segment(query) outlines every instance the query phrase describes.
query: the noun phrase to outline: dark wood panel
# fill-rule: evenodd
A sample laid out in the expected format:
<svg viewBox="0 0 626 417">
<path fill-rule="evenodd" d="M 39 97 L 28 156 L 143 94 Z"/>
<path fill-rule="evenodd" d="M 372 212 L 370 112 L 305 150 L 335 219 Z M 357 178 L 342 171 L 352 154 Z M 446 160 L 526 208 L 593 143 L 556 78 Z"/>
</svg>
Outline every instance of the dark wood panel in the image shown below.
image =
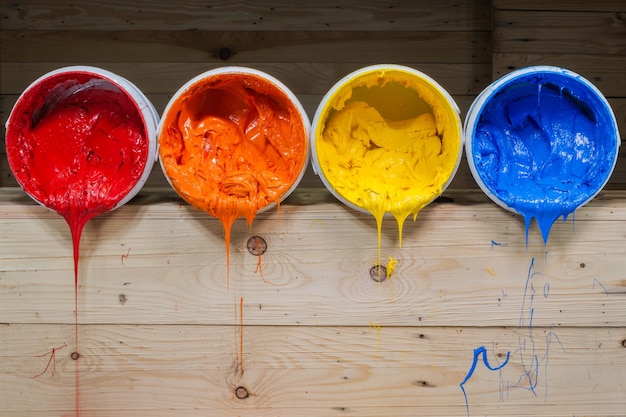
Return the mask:
<svg viewBox="0 0 626 417">
<path fill-rule="evenodd" d="M 495 10 L 494 15 L 494 26 L 493 49 L 495 53 L 502 52 L 571 54 L 602 55 L 618 54 L 626 55 L 626 25 L 622 14 L 609 12 L 597 13 L 590 13 L 551 11 L 523 11 Z"/>
<path fill-rule="evenodd" d="M 297 95 L 323 95 L 338 81 L 344 76 L 353 71 L 368 65 L 382 63 L 377 61 L 358 63 L 343 62 L 337 63 L 280 62 L 260 63 L 245 62 L 238 64 L 264 71 L 280 80 Z M 185 62 L 113 63 L 94 62 L 95 66 L 106 69 L 126 78 L 133 82 L 146 94 L 172 94 L 193 77 L 206 71 L 227 64 L 183 63 Z M 476 94 L 491 82 L 491 64 L 487 62 L 480 64 L 417 63 L 406 61 L 395 61 L 425 73 L 442 85 L 450 93 L 456 95 Z M 4 94 L 19 94 L 34 80 L 49 71 L 71 64 L 71 61 L 60 63 L 0 63 L 0 90 Z"/>
<path fill-rule="evenodd" d="M 492 0 L 494 9 L 522 10 L 539 11 L 565 11 L 588 12 L 604 11 L 615 12 L 626 12 L 626 3 L 622 0 L 570 0 L 566 1 L 560 0 L 526 0 L 522 1 L 516 0 Z"/>
<path fill-rule="evenodd" d="M 0 31 L 0 61 L 5 62 L 73 62 L 81 63 L 106 62 L 198 62 L 207 63 L 226 62 L 234 64 L 242 62 L 354 62 L 388 61 L 466 63 L 490 61 L 490 33 L 467 31 L 454 32 L 418 31 L 386 32 L 354 31 L 219 31 L 197 30 L 176 31 L 152 30 L 130 31 L 82 31 Z"/>
<path fill-rule="evenodd" d="M 296 2 L 292 0 L 252 1 L 221 1 L 189 0 L 182 2 L 167 0 L 115 0 L 109 1 L 77 0 L 69 2 L 52 2 L 48 0 L 27 0 L 16 2 L 2 1 L 0 9 L 3 30 L 150 30 L 161 27 L 170 30 L 201 29 L 238 31 L 245 30 L 348 30 L 389 31 L 426 30 L 430 31 L 477 30 L 490 30 L 490 0 L 388 1 L 369 2 L 360 0 L 318 0 L 314 2 Z"/>
<path fill-rule="evenodd" d="M 495 53 L 493 57 L 493 77 L 498 78 L 516 69 L 534 65 L 551 65 L 565 68 L 578 73 L 593 83 L 608 97 L 626 97 L 626 78 L 625 74 L 626 64 L 626 55 L 585 55 L 561 54 L 515 53 Z"/>
</svg>

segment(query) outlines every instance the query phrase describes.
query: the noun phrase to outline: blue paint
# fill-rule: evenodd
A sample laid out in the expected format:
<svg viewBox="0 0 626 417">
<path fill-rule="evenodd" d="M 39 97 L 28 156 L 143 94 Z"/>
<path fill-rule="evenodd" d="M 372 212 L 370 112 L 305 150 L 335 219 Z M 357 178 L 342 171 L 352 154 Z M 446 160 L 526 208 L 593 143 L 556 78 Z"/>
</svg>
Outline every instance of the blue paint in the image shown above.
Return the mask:
<svg viewBox="0 0 626 417">
<path fill-rule="evenodd" d="M 492 371 L 497 371 L 504 367 L 508 363 L 510 355 L 510 352 L 507 352 L 507 356 L 504 362 L 500 365 L 493 367 L 490 364 L 487 358 L 487 349 L 483 346 L 475 349 L 474 352 L 473 361 L 467 374 L 464 379 L 460 384 L 460 387 L 463 393 L 465 400 L 468 417 L 470 415 L 469 404 L 466 391 L 464 386 L 469 380 L 475 372 L 478 362 L 480 356 L 482 356 L 482 360 L 486 368 Z"/>
<path fill-rule="evenodd" d="M 528 326 L 528 337 L 519 336 L 519 346 L 515 353 L 519 355 L 519 362 L 522 369 L 522 373 L 516 382 L 506 387 L 507 391 L 511 388 L 520 388 L 531 392 L 534 396 L 538 396 L 537 389 L 541 379 L 545 388 L 544 397 L 547 401 L 549 384 L 548 371 L 549 359 L 553 341 L 556 341 L 565 353 L 565 349 L 557 333 L 552 330 L 546 333 L 545 342 L 545 349 L 541 349 L 538 342 L 535 339 L 533 323 L 535 310 L 534 304 L 536 292 L 534 281 L 542 273 L 535 271 L 534 259 L 532 257 L 527 273 L 524 295 L 520 314 L 519 327 Z M 544 298 L 549 298 L 549 284 L 545 283 L 543 287 L 543 292 Z M 543 375 L 543 379 L 539 378 Z"/>
<path fill-rule="evenodd" d="M 561 216 L 564 222 L 574 210 L 592 199 L 606 184 L 615 165 L 620 139 L 614 114 L 604 96 L 589 82 L 575 73 L 557 67 L 530 67 L 512 73 L 497 81 L 479 95 L 471 107 L 466 122 L 466 144 L 469 164 L 478 183 L 488 196 L 502 206 L 522 215 L 526 226 L 526 240 L 531 220 L 536 218 L 545 244 L 552 224 Z"/>
<path fill-rule="evenodd" d="M 493 251 L 494 246 L 506 246 L 506 243 L 502 243 L 492 240 L 491 241 L 491 248 Z"/>
<path fill-rule="evenodd" d="M 593 282 L 592 289 L 595 289 L 596 283 L 602 288 L 606 295 L 607 297 L 609 294 L 607 288 L 596 278 L 594 278 Z"/>
</svg>

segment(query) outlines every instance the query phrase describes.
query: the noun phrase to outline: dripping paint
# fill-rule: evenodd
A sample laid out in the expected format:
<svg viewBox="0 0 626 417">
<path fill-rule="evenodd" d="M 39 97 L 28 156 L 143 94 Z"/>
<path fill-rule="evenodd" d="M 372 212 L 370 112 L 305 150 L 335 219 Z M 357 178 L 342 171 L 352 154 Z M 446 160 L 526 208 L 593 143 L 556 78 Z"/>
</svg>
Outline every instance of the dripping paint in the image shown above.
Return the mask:
<svg viewBox="0 0 626 417">
<path fill-rule="evenodd" d="M 397 65 L 374 65 L 355 71 L 336 83 L 323 99 L 314 117 L 312 128 L 312 161 L 314 170 L 332 194 L 345 204 L 356 210 L 369 213 L 375 218 L 377 227 L 378 265 L 380 260 L 382 222 L 385 214 L 392 214 L 397 222 L 399 242 L 401 247 L 404 220 L 410 215 L 415 220 L 419 212 L 442 193 L 454 176 L 461 158 L 463 137 L 458 107 L 446 91 L 427 75 L 408 67 Z"/>
<path fill-rule="evenodd" d="M 121 206 L 138 192 L 150 171 L 156 152 L 155 145 L 156 113 L 143 94 L 126 80 L 107 71 L 92 67 L 67 67 L 46 74 L 30 85 L 18 99 L 7 121 L 6 132 L 7 159 L 16 180 L 26 193 L 43 206 L 55 211 L 65 219 L 69 227 L 73 246 L 75 342 L 75 354 L 79 353 L 78 318 L 79 259 L 81 235 L 86 224 L 92 218 Z M 79 394 L 79 371 L 76 365 L 76 414 L 80 413 Z M 54 360 L 56 351 L 52 350 L 50 361 Z"/>
<path fill-rule="evenodd" d="M 610 177 L 616 162 L 621 141 L 615 117 L 607 100 L 595 86 L 579 75 L 562 68 L 545 66 L 535 66 L 514 71 L 498 80 L 484 90 L 471 105 L 465 123 L 465 146 L 470 169 L 480 188 L 497 204 L 522 216 L 525 224 L 527 244 L 530 224 L 533 218 L 537 221 L 545 245 L 553 223 L 562 216 L 564 222 L 575 210 L 589 201 L 600 192 Z"/>
<path fill-rule="evenodd" d="M 159 129 L 159 157 L 164 174 L 177 193 L 193 207 L 206 212 L 220 221 L 223 227 L 226 249 L 227 276 L 230 277 L 230 245 L 232 225 L 237 218 L 245 218 L 249 227 L 258 213 L 280 204 L 293 190 L 303 176 L 308 160 L 308 137 L 310 124 L 305 112 L 295 96 L 281 83 L 269 75 L 252 69 L 239 67 L 225 67 L 203 73 L 188 82 L 172 97 L 165 110 Z"/>
</svg>

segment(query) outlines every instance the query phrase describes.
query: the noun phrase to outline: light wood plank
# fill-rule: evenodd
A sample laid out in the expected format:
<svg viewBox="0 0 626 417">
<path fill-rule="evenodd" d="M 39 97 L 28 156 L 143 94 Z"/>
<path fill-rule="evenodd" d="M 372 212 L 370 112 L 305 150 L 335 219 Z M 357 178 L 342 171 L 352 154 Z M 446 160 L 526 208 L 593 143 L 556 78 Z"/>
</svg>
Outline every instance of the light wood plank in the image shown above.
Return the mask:
<svg viewBox="0 0 626 417">
<path fill-rule="evenodd" d="M 46 410 L 56 415 L 70 411 L 74 405 L 75 365 L 80 367 L 80 402 L 89 415 L 117 412 L 124 415 L 142 412 L 151 415 L 183 415 L 200 410 L 217 415 L 339 415 L 348 412 L 359 416 L 418 415 L 478 415 L 495 414 L 505 416 L 532 415 L 609 415 L 623 409 L 626 359 L 622 342 L 626 336 L 624 328 L 589 329 L 583 328 L 537 328 L 523 325 L 517 328 L 463 328 L 379 327 L 373 322 L 359 327 L 275 326 L 243 326 L 243 372 L 237 367 L 238 326 L 138 326 L 108 325 L 79 327 L 82 357 L 76 363 L 69 358 L 73 336 L 73 326 L 45 325 L 13 325 L 0 327 L 3 344 L 0 353 L 0 379 L 6 389 L 0 392 L 0 401 L 5 404 L 0 416 L 25 416 Z M 52 347 L 57 347 L 55 368 L 49 367 L 43 375 Z M 237 387 L 245 387 L 251 395 L 239 400 L 234 392 Z M 477 368 L 470 374 L 476 349 L 484 348 L 484 356 L 477 355 Z M 483 358 L 493 367 L 503 365 L 499 372 L 489 371 L 483 364 Z M 467 404 L 460 385 L 469 374 L 466 384 Z M 245 312 L 244 319 L 256 313 Z"/>
<path fill-rule="evenodd" d="M 213 1 L 209 3 L 199 0 L 186 1 L 182 4 L 165 0 L 153 0 L 149 2 L 138 0 L 111 0 L 104 2 L 95 2 L 88 0 L 79 0 L 69 3 L 51 2 L 44 0 L 28 0 L 17 3 L 3 2 L 0 6 L 0 14 L 3 18 L 2 30 L 104 30 L 151 29 L 161 26 L 173 29 L 251 30 L 361 30 L 364 26 L 370 31 L 385 31 L 414 30 L 417 26 L 423 30 L 445 31 L 458 30 L 490 30 L 490 2 L 486 0 L 441 0 L 435 3 L 423 0 L 406 2 L 389 2 L 353 0 L 344 0 L 340 4 L 332 0 L 321 0 L 310 4 L 288 0 L 256 1 Z"/>
<path fill-rule="evenodd" d="M 448 193 L 455 202 L 434 204 L 424 209 L 415 223 L 406 223 L 403 247 L 399 248 L 395 223 L 389 218 L 383 225 L 381 260 L 385 265 L 391 255 L 399 264 L 391 278 L 380 284 L 370 278 L 370 270 L 378 261 L 375 223 L 371 215 L 357 213 L 337 203 L 326 191 L 298 190 L 281 205 L 280 214 L 273 210 L 257 217 L 251 232 L 243 220 L 235 223 L 232 239 L 230 280 L 227 275 L 222 227 L 216 220 L 188 206 L 174 196 L 150 194 L 110 214 L 93 220 L 85 230 L 81 247 L 79 306 L 81 323 L 172 324 L 230 324 L 233 295 L 243 295 L 247 309 L 263 306 L 247 323 L 258 325 L 362 325 L 373 319 L 386 326 L 516 326 L 527 307 L 530 285 L 536 290 L 534 323 L 543 326 L 623 326 L 626 318 L 626 284 L 621 273 L 624 267 L 622 223 L 626 222 L 626 195 L 616 192 L 594 200 L 576 213 L 575 222 L 556 223 L 545 248 L 534 223 L 526 247 L 523 220 L 489 202 L 480 192 Z M 57 214 L 31 203 L 19 190 L 1 190 L 0 225 L 3 234 L 0 264 L 0 302 L 5 323 L 73 323 L 73 280 L 70 239 L 66 224 Z M 257 270 L 259 259 L 246 250 L 248 240 L 255 235 L 264 237 L 269 249 L 261 258 L 262 275 Z"/>
</svg>

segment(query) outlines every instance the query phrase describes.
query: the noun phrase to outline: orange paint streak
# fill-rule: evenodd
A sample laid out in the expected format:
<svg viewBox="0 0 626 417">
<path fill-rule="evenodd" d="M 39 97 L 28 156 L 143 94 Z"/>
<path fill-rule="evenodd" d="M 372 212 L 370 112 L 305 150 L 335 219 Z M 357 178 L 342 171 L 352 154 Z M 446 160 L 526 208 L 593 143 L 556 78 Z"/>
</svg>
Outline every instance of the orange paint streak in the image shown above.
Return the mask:
<svg viewBox="0 0 626 417">
<path fill-rule="evenodd" d="M 238 304 L 235 299 L 235 321 L 236 325 L 235 330 L 236 362 L 236 370 L 243 374 L 243 297 L 240 297 Z"/>
</svg>

